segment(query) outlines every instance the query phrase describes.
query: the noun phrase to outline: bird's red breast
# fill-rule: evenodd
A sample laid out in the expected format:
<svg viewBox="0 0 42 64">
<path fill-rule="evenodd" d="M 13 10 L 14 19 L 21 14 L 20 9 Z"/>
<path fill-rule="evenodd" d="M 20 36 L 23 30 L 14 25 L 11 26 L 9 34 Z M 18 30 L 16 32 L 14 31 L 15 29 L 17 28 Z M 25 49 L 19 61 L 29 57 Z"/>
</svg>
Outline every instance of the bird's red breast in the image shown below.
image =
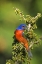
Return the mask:
<svg viewBox="0 0 42 64">
<path fill-rule="evenodd" d="M 22 36 L 23 30 L 16 30 L 15 32 L 15 36 L 18 41 L 24 45 L 27 50 L 29 49 L 28 42 L 23 36 L 23 34 Z"/>
</svg>

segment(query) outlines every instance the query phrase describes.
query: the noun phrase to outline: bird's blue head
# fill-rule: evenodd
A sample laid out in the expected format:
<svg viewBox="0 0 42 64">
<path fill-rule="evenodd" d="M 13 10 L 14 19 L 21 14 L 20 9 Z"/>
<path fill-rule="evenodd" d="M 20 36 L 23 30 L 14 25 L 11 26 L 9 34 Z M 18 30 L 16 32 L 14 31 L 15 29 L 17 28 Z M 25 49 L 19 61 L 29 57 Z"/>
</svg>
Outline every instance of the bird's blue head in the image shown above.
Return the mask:
<svg viewBox="0 0 42 64">
<path fill-rule="evenodd" d="M 26 24 L 21 24 L 15 29 L 18 30 L 25 30 L 26 26 Z"/>
</svg>

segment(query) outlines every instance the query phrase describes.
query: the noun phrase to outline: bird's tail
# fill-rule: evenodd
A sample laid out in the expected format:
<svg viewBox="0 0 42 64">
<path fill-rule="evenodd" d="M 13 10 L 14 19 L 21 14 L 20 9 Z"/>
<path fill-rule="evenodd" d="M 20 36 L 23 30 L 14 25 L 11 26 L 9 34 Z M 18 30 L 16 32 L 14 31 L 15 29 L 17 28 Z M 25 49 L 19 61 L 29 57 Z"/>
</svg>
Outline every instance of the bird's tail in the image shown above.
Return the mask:
<svg viewBox="0 0 42 64">
<path fill-rule="evenodd" d="M 30 60 L 33 56 L 30 50 L 28 50 L 28 57 Z"/>
</svg>

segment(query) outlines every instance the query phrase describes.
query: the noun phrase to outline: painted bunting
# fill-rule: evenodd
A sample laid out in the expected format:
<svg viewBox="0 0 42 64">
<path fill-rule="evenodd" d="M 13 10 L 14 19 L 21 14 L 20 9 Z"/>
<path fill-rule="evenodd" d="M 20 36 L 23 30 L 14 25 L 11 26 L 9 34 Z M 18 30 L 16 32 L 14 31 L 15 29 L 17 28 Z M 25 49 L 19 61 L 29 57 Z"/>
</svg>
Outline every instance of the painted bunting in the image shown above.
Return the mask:
<svg viewBox="0 0 42 64">
<path fill-rule="evenodd" d="M 27 40 L 23 35 L 24 31 L 26 28 L 26 24 L 21 24 L 16 28 L 15 32 L 15 36 L 16 40 L 24 45 L 28 52 L 28 57 L 31 58 L 32 56 L 32 54 L 29 48 L 28 41 Z"/>
</svg>

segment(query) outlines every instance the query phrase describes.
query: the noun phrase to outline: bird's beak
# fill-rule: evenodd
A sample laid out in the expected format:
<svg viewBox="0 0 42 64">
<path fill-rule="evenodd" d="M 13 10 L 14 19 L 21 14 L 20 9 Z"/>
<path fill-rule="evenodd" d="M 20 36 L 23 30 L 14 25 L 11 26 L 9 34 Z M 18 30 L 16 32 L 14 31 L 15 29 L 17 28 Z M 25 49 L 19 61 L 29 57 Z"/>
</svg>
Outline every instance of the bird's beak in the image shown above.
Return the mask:
<svg viewBox="0 0 42 64">
<path fill-rule="evenodd" d="M 25 31 L 27 27 L 25 25 L 24 29 Z"/>
<path fill-rule="evenodd" d="M 27 26 L 25 26 L 24 30 L 27 30 Z"/>
</svg>

